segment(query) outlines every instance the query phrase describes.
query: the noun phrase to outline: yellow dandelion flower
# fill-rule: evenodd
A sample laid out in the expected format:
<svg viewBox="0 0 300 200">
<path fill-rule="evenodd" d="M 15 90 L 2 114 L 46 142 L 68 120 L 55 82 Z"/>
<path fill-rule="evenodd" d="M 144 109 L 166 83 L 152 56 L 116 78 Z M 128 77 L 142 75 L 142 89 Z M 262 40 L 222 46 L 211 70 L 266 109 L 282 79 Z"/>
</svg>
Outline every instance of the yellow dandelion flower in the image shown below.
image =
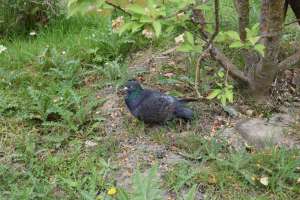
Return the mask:
<svg viewBox="0 0 300 200">
<path fill-rule="evenodd" d="M 111 187 L 108 191 L 107 194 L 111 196 L 115 195 L 117 193 L 117 189 L 115 187 Z"/>
</svg>

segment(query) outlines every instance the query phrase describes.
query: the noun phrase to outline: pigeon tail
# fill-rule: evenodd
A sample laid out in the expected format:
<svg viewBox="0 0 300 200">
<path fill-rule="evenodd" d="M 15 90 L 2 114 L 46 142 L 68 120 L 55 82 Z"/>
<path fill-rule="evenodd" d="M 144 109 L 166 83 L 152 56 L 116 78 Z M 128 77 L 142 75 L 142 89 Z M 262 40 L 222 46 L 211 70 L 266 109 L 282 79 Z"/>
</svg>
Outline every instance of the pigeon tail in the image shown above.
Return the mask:
<svg viewBox="0 0 300 200">
<path fill-rule="evenodd" d="M 179 118 L 185 119 L 186 120 L 191 120 L 193 117 L 193 113 L 191 109 L 186 108 L 182 107 L 177 107 L 179 108 L 176 108 L 175 112 L 175 116 Z"/>
</svg>

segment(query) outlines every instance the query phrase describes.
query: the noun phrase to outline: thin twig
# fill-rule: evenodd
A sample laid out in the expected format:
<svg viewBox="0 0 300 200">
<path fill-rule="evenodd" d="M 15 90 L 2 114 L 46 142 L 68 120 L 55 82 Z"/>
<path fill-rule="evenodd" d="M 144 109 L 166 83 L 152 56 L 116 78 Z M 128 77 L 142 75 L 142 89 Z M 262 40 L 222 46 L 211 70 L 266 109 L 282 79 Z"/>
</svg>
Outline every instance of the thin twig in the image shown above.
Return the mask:
<svg viewBox="0 0 300 200">
<path fill-rule="evenodd" d="M 105 2 L 105 3 L 115 8 L 116 9 L 121 11 L 129 16 L 132 16 L 131 13 L 128 12 L 124 9 L 118 5 L 115 4 L 107 0 Z"/>
<path fill-rule="evenodd" d="M 208 43 L 208 46 L 212 43 L 216 36 L 218 35 L 220 27 L 219 12 L 219 0 L 215 0 L 214 2 L 215 14 L 214 12 L 215 16 L 215 30 Z"/>
<path fill-rule="evenodd" d="M 202 97 L 199 91 L 200 73 L 200 65 L 203 59 L 207 57 L 208 57 L 210 51 L 212 47 L 212 45 L 211 45 L 217 35 L 218 35 L 220 27 L 219 12 L 219 0 L 215 0 L 214 2 L 215 12 L 215 30 L 213 34 L 210 38 L 206 46 L 208 47 L 205 50 L 199 57 L 196 64 L 195 77 L 195 90 L 198 97 L 198 98 L 202 98 Z M 204 32 L 204 27 L 201 23 L 201 32 Z M 201 17 L 203 17 L 202 15 Z"/>
<path fill-rule="evenodd" d="M 298 20 L 295 20 L 291 22 L 284 24 L 284 26 L 288 26 L 295 23 L 299 23 L 300 21 L 300 19 L 296 19 Z"/>
<path fill-rule="evenodd" d="M 292 55 L 288 57 L 279 63 L 278 66 L 279 70 L 283 70 L 288 68 L 300 62 L 300 50 L 299 50 Z"/>
<path fill-rule="evenodd" d="M 209 46 L 199 57 L 196 64 L 195 77 L 195 90 L 198 97 L 198 98 L 202 98 L 202 96 L 199 91 L 200 74 L 200 65 L 203 59 L 209 56 L 209 54 L 211 46 Z"/>
</svg>

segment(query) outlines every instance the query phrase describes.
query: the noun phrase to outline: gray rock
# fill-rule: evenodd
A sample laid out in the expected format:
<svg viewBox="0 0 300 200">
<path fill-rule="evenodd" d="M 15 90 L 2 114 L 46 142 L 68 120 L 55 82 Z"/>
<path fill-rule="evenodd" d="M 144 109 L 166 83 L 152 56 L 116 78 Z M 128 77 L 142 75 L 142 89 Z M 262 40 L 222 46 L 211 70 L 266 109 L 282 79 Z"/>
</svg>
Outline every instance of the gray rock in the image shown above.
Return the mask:
<svg viewBox="0 0 300 200">
<path fill-rule="evenodd" d="M 237 117 L 241 114 L 233 107 L 231 106 L 224 106 L 223 108 L 226 113 L 229 113 L 227 114 L 231 117 Z"/>
<path fill-rule="evenodd" d="M 232 146 L 234 149 L 238 151 L 244 149 L 245 143 L 246 142 L 244 138 L 237 132 L 235 128 L 225 128 L 221 133 L 223 137 L 227 140 L 228 144 Z"/>
<path fill-rule="evenodd" d="M 279 114 L 274 114 L 268 121 L 268 123 L 278 126 L 288 126 L 292 125 L 295 121 L 295 120 L 291 115 L 287 114 L 283 114 L 277 113 Z"/>
<path fill-rule="evenodd" d="M 284 129 L 282 126 L 278 126 L 273 124 L 267 123 L 264 119 L 255 118 L 253 119 L 247 120 L 237 124 L 236 129 L 247 142 L 252 145 L 258 148 L 262 148 L 269 145 L 275 145 L 279 144 L 283 141 L 284 137 Z"/>
</svg>

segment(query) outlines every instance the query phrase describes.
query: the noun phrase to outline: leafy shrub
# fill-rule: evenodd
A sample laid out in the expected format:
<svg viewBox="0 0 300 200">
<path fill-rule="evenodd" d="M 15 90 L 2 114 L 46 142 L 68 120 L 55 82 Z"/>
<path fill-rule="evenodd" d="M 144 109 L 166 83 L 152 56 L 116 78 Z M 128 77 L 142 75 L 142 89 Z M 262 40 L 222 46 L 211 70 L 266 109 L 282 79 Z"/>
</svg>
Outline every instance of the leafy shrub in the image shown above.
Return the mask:
<svg viewBox="0 0 300 200">
<path fill-rule="evenodd" d="M 0 13 L 0 35 L 7 35 L 13 33 L 27 32 L 36 27 L 46 25 L 50 19 L 55 17 L 61 14 L 62 1 L 56 0 L 50 0 L 52 1 L 46 0 L 2 0 L 0 7 L 1 12 Z"/>
</svg>

